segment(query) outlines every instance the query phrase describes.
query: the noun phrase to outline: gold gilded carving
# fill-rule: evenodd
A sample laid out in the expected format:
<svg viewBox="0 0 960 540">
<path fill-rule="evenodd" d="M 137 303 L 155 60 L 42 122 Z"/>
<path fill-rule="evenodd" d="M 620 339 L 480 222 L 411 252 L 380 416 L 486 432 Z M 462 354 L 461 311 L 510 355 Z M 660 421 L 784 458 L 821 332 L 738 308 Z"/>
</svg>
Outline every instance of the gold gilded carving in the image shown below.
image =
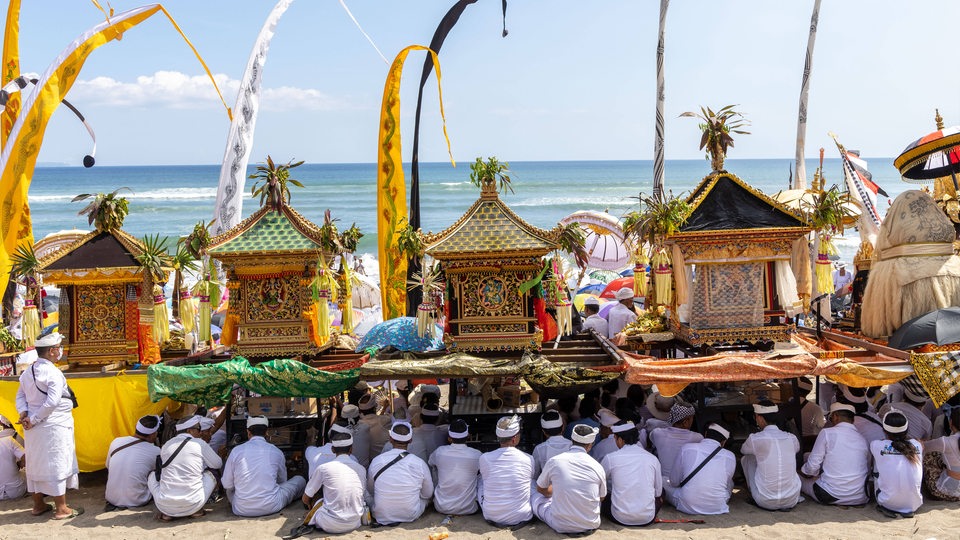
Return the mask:
<svg viewBox="0 0 960 540">
<path fill-rule="evenodd" d="M 272 277 L 256 280 L 241 280 L 243 284 L 243 297 L 246 308 L 246 320 L 252 322 L 263 321 L 298 320 L 302 311 L 299 282 L 299 275 L 288 275 L 280 277 Z"/>
<path fill-rule="evenodd" d="M 125 312 L 124 308 L 125 286 L 119 283 L 118 285 L 82 285 L 77 287 L 77 323 L 78 335 L 75 341 L 80 342 L 100 342 L 121 341 L 125 340 Z"/>
</svg>

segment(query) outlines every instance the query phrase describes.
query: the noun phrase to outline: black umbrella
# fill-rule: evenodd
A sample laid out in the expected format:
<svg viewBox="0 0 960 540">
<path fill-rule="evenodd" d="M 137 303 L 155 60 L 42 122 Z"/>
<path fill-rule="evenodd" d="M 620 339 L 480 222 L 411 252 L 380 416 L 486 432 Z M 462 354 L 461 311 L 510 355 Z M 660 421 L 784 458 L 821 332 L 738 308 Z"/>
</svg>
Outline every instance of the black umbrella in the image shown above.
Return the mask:
<svg viewBox="0 0 960 540">
<path fill-rule="evenodd" d="M 900 326 L 890 337 L 888 346 L 896 349 L 907 350 L 926 344 L 942 345 L 960 342 L 960 307 L 949 307 L 930 312 L 912 319 Z"/>
</svg>

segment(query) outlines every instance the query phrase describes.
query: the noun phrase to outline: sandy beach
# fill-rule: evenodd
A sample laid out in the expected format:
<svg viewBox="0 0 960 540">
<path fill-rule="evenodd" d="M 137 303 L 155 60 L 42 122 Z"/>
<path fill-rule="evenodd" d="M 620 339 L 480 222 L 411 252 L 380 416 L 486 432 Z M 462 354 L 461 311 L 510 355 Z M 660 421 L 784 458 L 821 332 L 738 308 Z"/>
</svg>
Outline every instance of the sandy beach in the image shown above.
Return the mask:
<svg viewBox="0 0 960 540">
<path fill-rule="evenodd" d="M 960 513 L 956 504 L 928 500 L 912 519 L 888 519 L 869 505 L 861 508 L 824 507 L 808 501 L 802 503 L 791 512 L 768 512 L 747 504 L 745 494 L 737 489 L 730 504 L 731 513 L 721 516 L 704 516 L 705 524 L 663 523 L 643 528 L 625 528 L 605 520 L 602 527 L 589 538 L 600 540 L 644 537 L 709 539 L 738 538 L 782 539 L 869 538 L 956 538 L 960 527 Z M 103 493 L 106 476 L 104 472 L 81 475 L 81 490 L 68 492 L 68 504 L 85 507 L 86 513 L 71 520 L 51 521 L 48 514 L 41 517 L 30 516 L 30 498 L 0 502 L 0 539 L 37 539 L 41 538 L 80 539 L 94 538 L 135 539 L 150 537 L 226 540 L 272 538 L 281 536 L 298 524 L 304 513 L 302 506 L 296 502 L 279 514 L 262 518 L 240 518 L 233 515 L 226 500 L 207 507 L 210 512 L 204 518 L 179 520 L 169 523 L 156 521 L 152 504 L 142 508 L 104 513 Z M 366 527 L 347 535 L 332 535 L 317 531 L 303 538 L 384 539 L 426 540 L 431 533 L 446 531 L 451 539 L 561 539 L 569 537 L 554 533 L 544 523 L 536 522 L 516 531 L 497 529 L 488 524 L 478 515 L 454 518 L 445 526 L 439 525 L 444 517 L 430 510 L 415 523 L 376 529 Z M 660 517 L 665 520 L 691 518 L 666 506 Z"/>
</svg>

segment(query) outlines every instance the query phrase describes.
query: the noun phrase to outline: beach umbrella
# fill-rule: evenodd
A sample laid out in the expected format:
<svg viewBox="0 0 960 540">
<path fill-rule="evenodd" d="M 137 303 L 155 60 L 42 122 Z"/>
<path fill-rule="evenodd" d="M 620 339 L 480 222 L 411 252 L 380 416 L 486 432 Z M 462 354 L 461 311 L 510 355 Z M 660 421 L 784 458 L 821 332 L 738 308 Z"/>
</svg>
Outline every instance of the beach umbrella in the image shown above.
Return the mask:
<svg viewBox="0 0 960 540">
<path fill-rule="evenodd" d="M 626 277 L 627 276 L 633 276 L 635 272 L 633 268 L 628 268 L 620 272 L 620 276 Z"/>
<path fill-rule="evenodd" d="M 960 307 L 949 307 L 930 312 L 914 318 L 901 325 L 889 338 L 888 347 L 904 350 L 912 349 L 926 344 L 943 345 L 955 343 L 960 343 Z"/>
<path fill-rule="evenodd" d="M 604 284 L 608 283 L 613 280 L 621 277 L 621 274 L 611 270 L 593 270 L 588 275 L 589 278 L 594 279 Z"/>
<path fill-rule="evenodd" d="M 379 323 L 366 333 L 358 345 L 356 351 L 361 352 L 368 348 L 373 347 L 379 349 L 391 346 L 401 351 L 409 351 L 420 352 L 443 349 L 445 346 L 442 339 L 433 337 L 429 334 L 425 337 L 419 337 L 418 332 L 417 321 L 416 317 L 399 317 Z M 438 325 L 435 335 L 442 336 L 444 331 Z"/>
<path fill-rule="evenodd" d="M 959 190 L 957 174 L 960 173 L 960 125 L 944 129 L 942 118 L 937 111 L 936 120 L 937 130 L 926 135 L 910 143 L 894 161 L 894 165 L 901 173 L 903 180 L 915 183 L 926 183 L 938 180 L 949 180 L 955 190 Z"/>
<path fill-rule="evenodd" d="M 619 303 L 616 301 L 611 301 L 607 302 L 600 306 L 598 313 L 599 316 L 603 318 L 607 318 L 609 311 Z"/>
<path fill-rule="evenodd" d="M 577 294 L 590 294 L 599 296 L 603 291 L 606 287 L 606 283 L 595 283 L 584 286 L 577 290 Z"/>
<path fill-rule="evenodd" d="M 615 293 L 620 289 L 624 287 L 630 287 L 632 290 L 634 286 L 634 281 L 633 276 L 625 276 L 614 280 L 607 284 L 605 288 L 600 294 L 600 298 L 611 299 L 615 298 Z"/>
<path fill-rule="evenodd" d="M 578 311 L 584 311 L 584 303 L 587 298 L 598 298 L 597 294 L 577 294 L 574 298 L 574 305 Z M 599 300 L 600 304 L 606 303 L 603 300 Z"/>
<path fill-rule="evenodd" d="M 584 247 L 588 255 L 587 266 L 591 268 L 616 271 L 630 264 L 630 251 L 626 243 L 618 218 L 605 212 L 590 211 L 582 210 L 573 213 L 561 219 L 558 223 L 565 225 L 576 222 L 580 224 L 586 234 Z"/>
</svg>

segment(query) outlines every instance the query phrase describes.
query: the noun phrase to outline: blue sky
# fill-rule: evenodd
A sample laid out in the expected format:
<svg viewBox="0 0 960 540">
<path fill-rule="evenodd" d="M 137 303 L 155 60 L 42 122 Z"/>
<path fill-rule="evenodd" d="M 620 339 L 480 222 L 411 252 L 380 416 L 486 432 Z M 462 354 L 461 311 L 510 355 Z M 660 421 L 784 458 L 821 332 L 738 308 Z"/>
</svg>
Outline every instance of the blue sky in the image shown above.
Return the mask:
<svg viewBox="0 0 960 540">
<path fill-rule="evenodd" d="M 458 163 L 493 154 L 505 160 L 651 159 L 653 154 L 656 33 L 659 1 L 514 0 L 508 3 L 507 38 L 501 38 L 500 0 L 481 0 L 468 8 L 440 53 L 448 131 Z M 953 0 L 825 0 L 822 5 L 811 86 L 806 153 L 812 159 L 833 130 L 848 147 L 861 149 L 865 157 L 894 157 L 911 141 L 934 129 L 934 108 L 939 108 L 948 125 L 960 124 L 960 70 L 954 69 L 955 26 L 960 17 L 960 3 Z M 737 139 L 732 158 L 781 158 L 794 156 L 799 87 L 813 1 L 728 0 L 672 0 L 668 16 L 666 50 L 667 159 L 699 159 L 697 122 L 677 115 L 699 107 L 737 104 L 752 122 L 751 134 Z M 264 93 L 251 161 L 301 159 L 314 163 L 375 162 L 379 110 L 387 67 L 335 0 L 297 0 L 279 23 L 264 72 Z M 220 164 L 230 123 L 196 59 L 165 18 L 156 16 L 92 53 L 68 97 L 88 117 L 98 136 L 98 163 L 105 165 L 152 164 Z M 255 37 L 274 2 L 267 0 L 172 0 L 164 3 L 218 77 L 230 107 Z M 70 41 L 104 18 L 85 0 L 24 1 L 21 17 L 21 59 L 23 72 L 41 73 Z M 358 20 L 390 61 L 407 44 L 428 44 L 436 26 L 454 0 L 345 0 Z M 39 161 L 79 164 L 90 145 L 80 124 L 62 107 L 51 120 Z M 421 134 L 421 161 L 446 160 L 434 81 L 428 82 Z M 403 81 L 402 104 L 404 160 L 408 160 L 422 52 L 410 54 Z M 143 4 L 118 0 L 111 3 L 118 12 Z"/>
</svg>

